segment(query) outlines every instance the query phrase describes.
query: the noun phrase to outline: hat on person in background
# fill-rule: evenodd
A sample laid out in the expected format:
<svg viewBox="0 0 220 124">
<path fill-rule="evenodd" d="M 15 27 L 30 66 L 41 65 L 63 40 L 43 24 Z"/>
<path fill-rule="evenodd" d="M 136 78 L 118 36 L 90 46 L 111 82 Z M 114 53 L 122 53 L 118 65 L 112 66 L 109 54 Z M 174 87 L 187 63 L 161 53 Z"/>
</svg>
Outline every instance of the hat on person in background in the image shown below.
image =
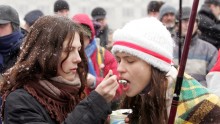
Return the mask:
<svg viewBox="0 0 220 124">
<path fill-rule="evenodd" d="M 57 0 L 54 4 L 54 12 L 58 12 L 58 11 L 66 9 L 69 10 L 69 3 L 68 5 L 67 1 L 63 0 Z"/>
<path fill-rule="evenodd" d="M 17 24 L 15 25 L 20 25 L 19 17 L 18 13 L 15 9 L 10 6 L 6 5 L 0 5 L 0 24 L 6 24 L 11 22 L 12 23 Z"/>
<path fill-rule="evenodd" d="M 159 15 L 159 19 L 162 20 L 163 16 L 166 14 L 171 13 L 175 15 L 176 13 L 176 9 L 172 6 L 168 4 L 166 4 L 162 5 L 162 7 L 160 8 Z"/>
<path fill-rule="evenodd" d="M 25 15 L 24 19 L 29 26 L 32 26 L 36 20 L 40 17 L 44 15 L 42 11 L 38 10 L 33 10 L 29 12 Z"/>
<path fill-rule="evenodd" d="M 112 53 L 114 54 L 117 52 L 124 52 L 130 54 L 139 58 L 145 61 L 149 64 L 158 69 L 165 72 L 168 72 L 171 68 L 173 64 L 172 62 L 173 56 L 173 49 L 174 43 L 170 33 L 164 25 L 157 19 L 153 17 L 148 17 L 144 18 L 131 21 L 124 26 L 123 28 L 119 29 L 116 30 L 113 35 L 113 39 L 114 45 L 113 43 Z"/>
<path fill-rule="evenodd" d="M 88 36 L 90 39 L 91 42 L 94 38 L 95 36 L 95 31 L 94 26 L 92 21 L 87 14 L 81 13 L 78 14 L 74 15 L 72 18 L 73 21 L 79 24 L 83 27 L 84 31 L 84 34 Z"/>
<path fill-rule="evenodd" d="M 93 20 L 104 19 L 106 16 L 106 12 L 103 8 L 99 7 L 97 7 L 93 9 L 91 13 L 91 15 L 93 19 Z"/>
<path fill-rule="evenodd" d="M 211 4 L 220 5 L 220 0 L 205 0 L 205 2 L 203 3 L 207 4 Z"/>
<path fill-rule="evenodd" d="M 189 19 L 190 17 L 191 11 L 191 7 L 182 7 L 182 16 L 181 20 Z M 178 12 L 176 14 L 176 22 L 178 22 L 179 18 L 179 9 Z M 198 21 L 199 17 L 198 19 L 198 15 L 196 15 L 196 21 Z"/>
<path fill-rule="evenodd" d="M 161 7 L 164 3 L 163 1 L 150 1 L 148 5 L 147 6 L 147 13 L 154 12 L 159 12 L 159 11 Z"/>
</svg>

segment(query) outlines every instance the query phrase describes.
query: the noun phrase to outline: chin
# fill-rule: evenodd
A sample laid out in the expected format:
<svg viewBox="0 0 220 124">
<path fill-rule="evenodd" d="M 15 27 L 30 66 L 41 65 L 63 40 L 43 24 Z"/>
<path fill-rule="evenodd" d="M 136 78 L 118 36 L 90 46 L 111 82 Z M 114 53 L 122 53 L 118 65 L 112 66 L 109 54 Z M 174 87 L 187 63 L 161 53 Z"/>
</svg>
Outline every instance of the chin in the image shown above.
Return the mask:
<svg viewBox="0 0 220 124">
<path fill-rule="evenodd" d="M 64 78 L 69 81 L 73 81 L 75 77 L 76 76 L 68 76 Z"/>
<path fill-rule="evenodd" d="M 138 94 L 135 94 L 131 92 L 126 92 L 126 96 L 131 97 L 133 97 L 137 95 Z"/>
</svg>

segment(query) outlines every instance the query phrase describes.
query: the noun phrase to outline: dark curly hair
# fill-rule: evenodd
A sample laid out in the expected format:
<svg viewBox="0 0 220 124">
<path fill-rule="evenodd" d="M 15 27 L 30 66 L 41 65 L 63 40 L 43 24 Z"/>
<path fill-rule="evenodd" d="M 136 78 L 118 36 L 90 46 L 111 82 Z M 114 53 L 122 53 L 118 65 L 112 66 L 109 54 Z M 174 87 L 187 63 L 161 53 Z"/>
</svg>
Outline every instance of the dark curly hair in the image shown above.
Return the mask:
<svg viewBox="0 0 220 124">
<path fill-rule="evenodd" d="M 4 81 L 2 82 L 1 93 L 7 95 L 12 91 L 21 87 L 33 80 L 37 82 L 38 81 L 44 79 L 49 79 L 53 77 L 57 76 L 58 61 L 60 58 L 63 47 L 63 43 L 66 37 L 70 37 L 68 45 L 72 44 L 76 31 L 80 36 L 80 40 L 83 49 L 84 45 L 82 27 L 67 18 L 58 16 L 45 16 L 39 18 L 34 24 L 25 39 L 23 43 L 21 48 L 21 52 L 14 66 L 3 74 Z M 82 61 L 78 65 L 78 73 L 82 84 L 79 90 L 79 96 L 83 93 L 85 87 L 86 81 L 86 77 L 88 72 L 87 61 L 84 50 L 82 49 L 79 52 Z M 66 58 L 68 58 L 69 52 Z M 62 62 L 66 60 L 64 59 Z"/>
</svg>

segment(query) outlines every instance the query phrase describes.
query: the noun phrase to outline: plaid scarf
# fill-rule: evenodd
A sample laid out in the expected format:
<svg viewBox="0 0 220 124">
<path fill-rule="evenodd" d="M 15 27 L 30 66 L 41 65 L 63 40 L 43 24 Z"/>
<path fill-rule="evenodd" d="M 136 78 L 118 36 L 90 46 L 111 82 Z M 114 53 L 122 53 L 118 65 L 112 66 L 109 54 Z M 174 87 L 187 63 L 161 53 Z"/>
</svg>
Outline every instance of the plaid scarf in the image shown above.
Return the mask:
<svg viewBox="0 0 220 124">
<path fill-rule="evenodd" d="M 198 82 L 191 77 L 187 75 L 185 75 L 182 86 L 179 103 L 177 111 L 177 117 L 175 123 L 178 124 L 186 123 L 191 124 L 211 124 L 209 123 L 215 124 L 220 123 L 220 101 L 219 97 L 213 94 L 212 94 L 204 87 Z"/>
</svg>

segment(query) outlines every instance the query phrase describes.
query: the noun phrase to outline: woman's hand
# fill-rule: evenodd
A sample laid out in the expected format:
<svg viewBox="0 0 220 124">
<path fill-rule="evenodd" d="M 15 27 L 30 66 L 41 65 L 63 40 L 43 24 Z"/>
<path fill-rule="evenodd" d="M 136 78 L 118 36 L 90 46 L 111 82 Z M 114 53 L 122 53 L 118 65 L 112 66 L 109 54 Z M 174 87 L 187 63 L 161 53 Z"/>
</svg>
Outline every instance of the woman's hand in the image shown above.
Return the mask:
<svg viewBox="0 0 220 124">
<path fill-rule="evenodd" d="M 108 74 L 107 74 L 103 80 L 97 87 L 95 90 L 97 92 L 101 95 L 102 95 L 105 100 L 109 103 L 114 97 L 116 93 L 117 88 L 118 90 L 119 85 L 117 81 L 117 77 L 116 75 L 112 75 L 113 73 L 111 69 Z"/>
</svg>

